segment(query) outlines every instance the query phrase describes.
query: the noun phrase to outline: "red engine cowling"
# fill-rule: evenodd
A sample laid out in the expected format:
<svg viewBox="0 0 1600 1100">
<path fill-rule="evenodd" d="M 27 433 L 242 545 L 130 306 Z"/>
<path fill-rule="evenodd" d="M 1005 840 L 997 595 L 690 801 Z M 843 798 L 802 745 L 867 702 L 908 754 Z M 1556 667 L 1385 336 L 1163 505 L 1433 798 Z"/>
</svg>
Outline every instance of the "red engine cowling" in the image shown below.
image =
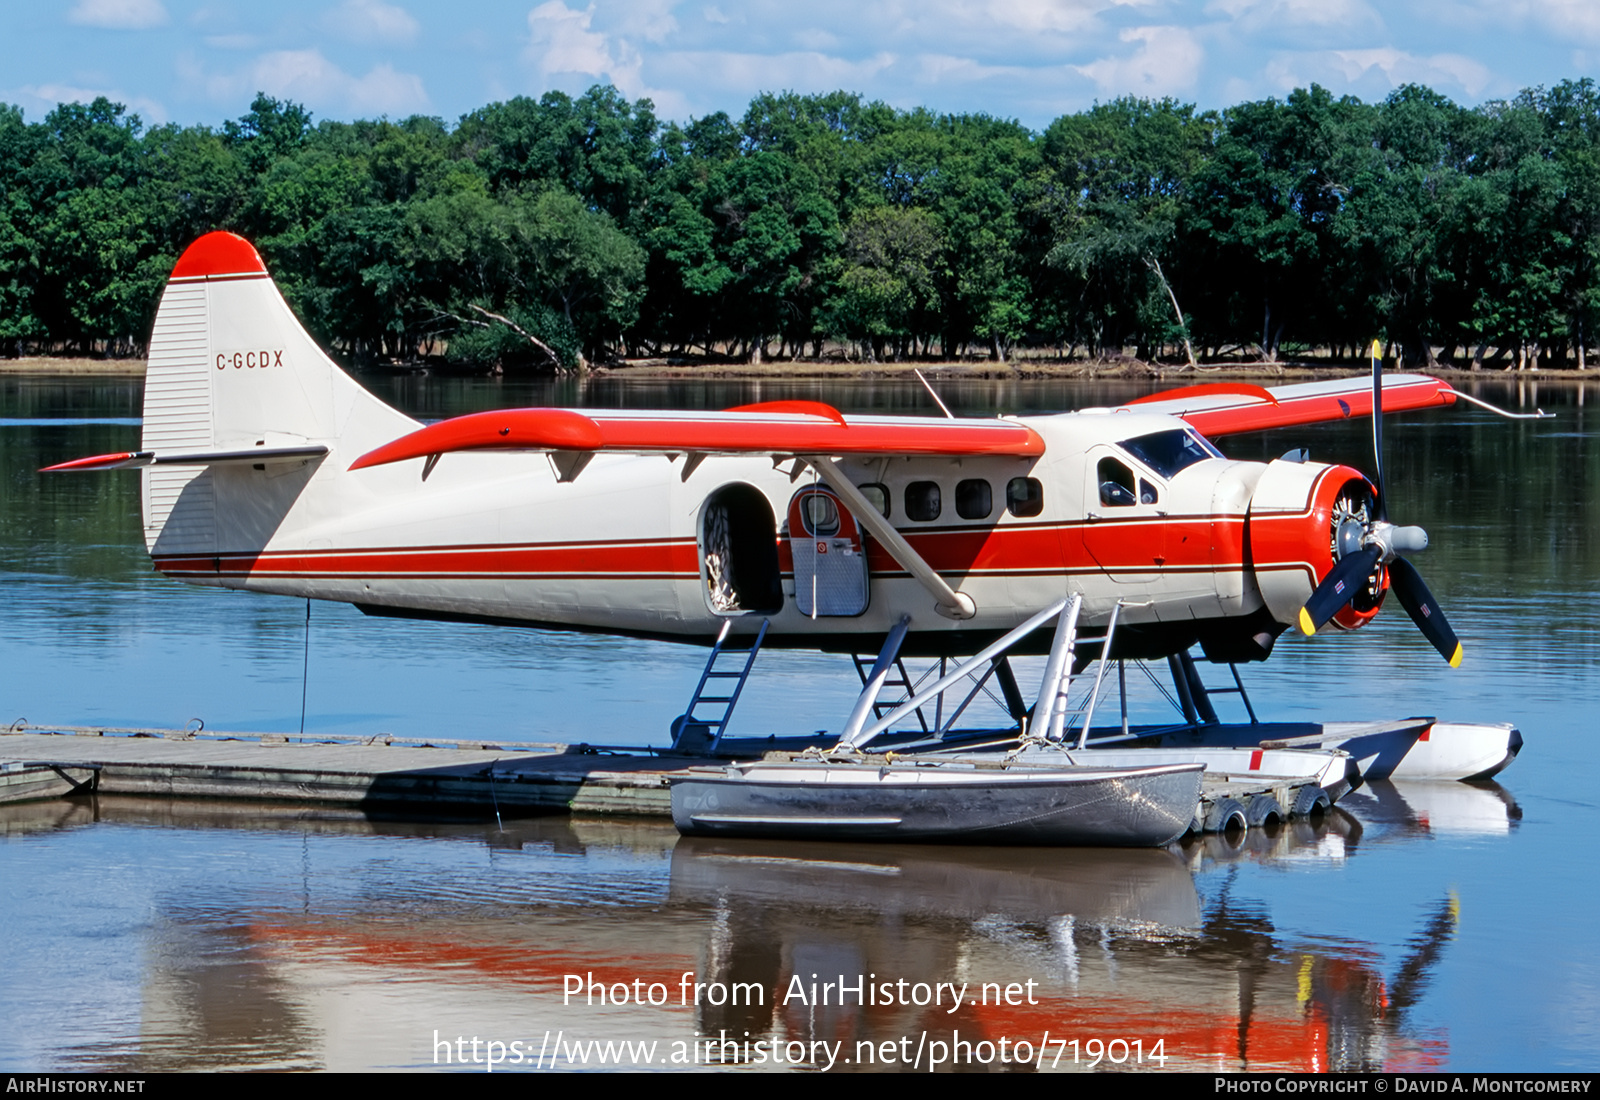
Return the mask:
<svg viewBox="0 0 1600 1100">
<path fill-rule="evenodd" d="M 1251 498 L 1248 523 L 1247 562 L 1268 609 L 1277 621 L 1291 626 L 1314 589 L 1339 558 L 1339 529 L 1346 520 L 1356 519 L 1364 528 L 1372 516 L 1375 497 L 1371 483 L 1358 471 L 1347 466 L 1277 460 L 1269 464 Z M 1385 566 L 1379 564 L 1346 606 L 1330 622 L 1343 629 L 1356 629 L 1366 624 L 1377 612 L 1390 583 Z"/>
</svg>

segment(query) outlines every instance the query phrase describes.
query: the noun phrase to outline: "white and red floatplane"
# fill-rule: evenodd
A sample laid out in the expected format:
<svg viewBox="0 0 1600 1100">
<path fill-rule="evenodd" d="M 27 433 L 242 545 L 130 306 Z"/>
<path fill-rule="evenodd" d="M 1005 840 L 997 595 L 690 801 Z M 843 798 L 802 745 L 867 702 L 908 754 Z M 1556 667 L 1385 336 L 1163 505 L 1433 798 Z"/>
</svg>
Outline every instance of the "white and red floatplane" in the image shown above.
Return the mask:
<svg viewBox="0 0 1600 1100">
<path fill-rule="evenodd" d="M 1425 533 L 1388 522 L 1381 465 L 1372 481 L 1353 468 L 1308 461 L 1302 451 L 1268 463 L 1228 460 L 1209 440 L 1234 433 L 1373 415 L 1377 443 L 1383 412 L 1449 407 L 1460 395 L 1440 379 L 1401 373 L 1267 388 L 1233 383 L 1187 387 L 1108 409 L 988 419 L 844 415 L 823 403 L 782 400 L 711 413 L 511 408 L 423 425 L 379 401 L 331 361 L 296 320 L 251 244 L 221 231 L 201 238 L 179 260 L 163 295 L 151 337 L 141 451 L 71 461 L 51 470 L 141 469 L 144 536 L 158 571 L 190 583 L 353 603 L 369 613 L 554 627 L 696 642 L 760 632 L 766 645 L 866 652 L 950 657 L 977 653 L 1061 601 L 1076 597 L 1076 663 L 1100 649 L 1115 618 L 1113 658 L 1187 658 L 1195 644 L 1214 662 L 1263 660 L 1284 629 L 1361 628 L 1392 589 L 1426 638 L 1453 666 L 1461 660 L 1460 642 L 1405 554 L 1425 547 Z M 1425 730 L 1437 775 L 1454 772 L 1440 723 Z M 1017 642 L 1037 654 L 1052 642 L 1046 626 Z M 1510 761 L 1512 730 L 1499 727 L 1499 761 L 1479 775 Z"/>
</svg>

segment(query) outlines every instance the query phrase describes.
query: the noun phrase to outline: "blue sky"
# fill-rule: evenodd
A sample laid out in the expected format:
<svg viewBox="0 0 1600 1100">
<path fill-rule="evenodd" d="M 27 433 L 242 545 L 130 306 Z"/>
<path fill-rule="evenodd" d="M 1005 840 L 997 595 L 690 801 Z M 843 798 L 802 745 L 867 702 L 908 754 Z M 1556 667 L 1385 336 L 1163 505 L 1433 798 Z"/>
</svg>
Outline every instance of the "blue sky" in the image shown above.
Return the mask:
<svg viewBox="0 0 1600 1100">
<path fill-rule="evenodd" d="M 0 34 L 8 47 L 0 73 L 0 101 L 16 104 L 35 122 L 59 101 L 108 95 L 153 123 L 216 124 L 244 113 L 257 90 L 305 104 L 319 118 L 397 118 L 420 112 L 453 121 L 489 101 L 611 82 L 631 98 L 650 96 L 662 117 L 683 121 L 724 109 L 737 118 L 756 92 L 850 90 L 900 107 L 994 114 L 1040 128 L 1056 117 L 1120 95 L 1169 96 L 1211 108 L 1271 96 L 1314 82 L 1373 101 L 1403 83 L 1425 83 L 1460 103 L 1475 104 L 1567 78 L 1600 75 L 1600 4 L 1592 0 L 1425 0 L 1399 5 L 1352 0 L 811 0 L 803 4 L 770 0 L 487 0 L 475 3 L 411 0 L 76 0 L 53 4 L 0 0 Z"/>
</svg>

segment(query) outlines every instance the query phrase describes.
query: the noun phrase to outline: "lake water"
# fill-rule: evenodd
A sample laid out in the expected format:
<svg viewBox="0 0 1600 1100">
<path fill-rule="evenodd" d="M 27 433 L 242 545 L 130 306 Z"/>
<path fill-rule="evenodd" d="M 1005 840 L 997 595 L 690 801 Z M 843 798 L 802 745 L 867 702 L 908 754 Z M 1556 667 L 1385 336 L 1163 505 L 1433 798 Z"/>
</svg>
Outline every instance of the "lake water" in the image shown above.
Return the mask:
<svg viewBox="0 0 1600 1100">
<path fill-rule="evenodd" d="M 1600 387 L 1493 380 L 1475 392 L 1504 406 L 1553 409 L 1557 420 L 1512 423 L 1466 407 L 1386 420 L 1391 515 L 1429 530 L 1433 547 L 1414 558 L 1465 643 L 1463 668 L 1449 671 L 1394 605 L 1358 634 L 1283 640 L 1269 662 L 1243 670 L 1263 719 L 1439 717 L 1517 723 L 1528 744 L 1498 784 L 1374 784 L 1318 827 L 1137 853 L 683 842 L 665 823 L 567 819 L 493 823 L 386 823 L 343 812 L 111 798 L 0 809 L 0 914 L 9 964 L 0 988 L 0 1069 L 70 1069 L 487 1067 L 528 1069 L 624 1063 L 863 1069 L 959 1055 L 995 1067 L 1226 1069 L 1594 1069 L 1600 1044 L 1600 955 L 1592 929 L 1600 887 L 1588 849 L 1600 820 L 1591 749 L 1600 721 Z M 0 598 L 0 719 L 290 732 L 323 731 L 658 745 L 695 684 L 703 650 L 562 633 L 372 619 L 341 605 L 311 608 L 309 677 L 305 602 L 186 587 L 154 575 L 141 546 L 135 474 L 39 477 L 51 461 L 136 447 L 141 394 L 136 382 L 0 376 Z M 918 387 L 901 383 L 529 383 L 376 377 L 367 384 L 418 417 L 541 403 L 715 408 L 788 396 L 828 400 L 846 411 L 930 411 Z M 839 728 L 856 691 L 846 658 L 770 652 L 733 723 L 734 734 Z M 1059 410 L 1120 401 L 1152 389 L 1143 384 L 991 381 L 940 387 L 959 412 Z M 1365 421 L 1222 441 L 1230 456 L 1265 459 L 1295 447 L 1371 470 Z M 1135 718 L 1161 714 L 1158 694 L 1130 676 Z M 842 978 L 883 997 L 860 1007 L 823 987 Z M 948 982 L 975 999 L 952 1012 Z"/>
</svg>

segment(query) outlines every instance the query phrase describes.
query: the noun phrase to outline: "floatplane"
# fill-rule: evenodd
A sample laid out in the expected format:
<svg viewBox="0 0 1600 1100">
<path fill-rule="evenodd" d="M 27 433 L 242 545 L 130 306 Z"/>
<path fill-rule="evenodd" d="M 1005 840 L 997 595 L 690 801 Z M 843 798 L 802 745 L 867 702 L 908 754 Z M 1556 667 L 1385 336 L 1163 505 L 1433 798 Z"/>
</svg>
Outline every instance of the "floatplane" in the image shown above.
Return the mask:
<svg viewBox="0 0 1600 1100">
<path fill-rule="evenodd" d="M 1427 738 L 1429 769 L 1453 777 L 1491 774 L 1514 756 L 1521 737 L 1509 727 L 1449 726 L 1426 719 L 1362 726 L 1285 727 L 1218 723 L 1189 651 L 1226 665 L 1264 660 L 1283 631 L 1362 628 L 1392 590 L 1428 642 L 1454 666 L 1462 645 L 1407 555 L 1426 548 L 1427 534 L 1387 518 L 1380 431 L 1383 414 L 1479 401 L 1430 376 L 1389 374 L 1267 388 L 1237 383 L 1190 386 L 1109 408 L 1027 417 L 848 416 L 818 401 L 773 401 L 713 413 L 511 408 L 422 424 L 379 401 L 330 360 L 300 325 L 247 240 L 219 231 L 198 239 L 178 261 L 163 294 L 151 336 L 141 450 L 64 462 L 50 471 L 141 469 L 144 539 L 158 571 L 188 583 L 350 603 L 371 614 L 523 625 L 712 644 L 712 656 L 687 712 L 674 726 L 675 749 L 725 755 L 755 748 L 722 736 L 761 645 L 860 653 L 863 693 L 828 759 L 732 770 L 717 782 L 846 785 L 836 773 L 870 743 L 911 748 L 948 740 L 955 718 L 904 734 L 892 730 L 962 680 L 993 678 L 1027 740 L 1002 769 L 971 758 L 878 765 L 876 787 L 948 805 L 953 789 L 1058 789 L 1064 806 L 1137 781 L 1176 788 L 1175 809 L 1125 843 L 1156 842 L 1189 819 L 1201 768 L 1245 772 L 1300 751 L 1333 790 L 1351 778 L 1329 749 L 1393 771 Z M 1178 731 L 1114 730 L 1121 756 L 1089 755 L 1090 701 L 1070 763 L 1097 762 L 1099 793 L 1083 794 L 1083 767 L 1065 777 L 1069 685 L 1097 661 L 1096 691 L 1109 662 L 1166 658 L 1188 719 Z M 1377 476 L 1292 453 L 1268 463 L 1229 460 L 1210 440 L 1231 434 L 1370 415 Z M 896 706 L 879 695 L 907 656 L 938 657 L 945 672 Z M 1012 653 L 1048 654 L 1038 699 L 1029 707 L 1008 661 Z M 918 835 L 908 825 L 869 835 Z"/>
</svg>

